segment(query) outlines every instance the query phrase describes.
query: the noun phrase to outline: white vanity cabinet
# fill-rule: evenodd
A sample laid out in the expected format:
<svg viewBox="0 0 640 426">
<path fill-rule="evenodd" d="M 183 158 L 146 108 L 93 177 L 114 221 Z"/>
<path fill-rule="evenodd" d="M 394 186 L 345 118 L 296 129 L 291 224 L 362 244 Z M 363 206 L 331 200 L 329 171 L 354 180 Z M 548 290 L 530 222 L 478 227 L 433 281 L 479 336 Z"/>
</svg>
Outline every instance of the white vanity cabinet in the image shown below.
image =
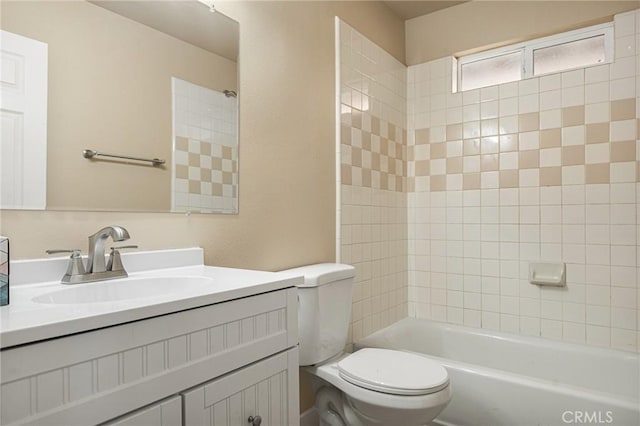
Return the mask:
<svg viewBox="0 0 640 426">
<path fill-rule="evenodd" d="M 105 423 L 100 426 L 173 426 L 182 424 L 182 401 L 180 396 L 175 396 L 166 400 L 138 410 L 133 413 L 126 415 L 119 419 Z"/>
<path fill-rule="evenodd" d="M 290 401 L 292 397 L 296 398 L 297 388 L 292 389 L 297 383 L 291 373 L 296 371 L 298 367 L 297 349 L 291 349 L 215 380 L 184 393 L 184 426 L 245 425 L 253 423 L 257 425 L 258 421 L 252 422 L 247 419 L 260 419 L 262 426 L 276 426 L 288 424 L 288 418 L 296 413 L 290 413 L 291 406 Z"/>
<path fill-rule="evenodd" d="M 66 426 L 106 424 L 114 426 L 179 426 L 184 419 L 187 425 L 248 425 L 247 417 L 260 415 L 264 426 L 298 425 L 299 420 L 297 332 L 297 293 L 294 287 L 282 289 L 141 320 L 124 321 L 118 325 L 8 348 L 2 350 L 0 368 L 0 424 L 62 425 Z"/>
</svg>

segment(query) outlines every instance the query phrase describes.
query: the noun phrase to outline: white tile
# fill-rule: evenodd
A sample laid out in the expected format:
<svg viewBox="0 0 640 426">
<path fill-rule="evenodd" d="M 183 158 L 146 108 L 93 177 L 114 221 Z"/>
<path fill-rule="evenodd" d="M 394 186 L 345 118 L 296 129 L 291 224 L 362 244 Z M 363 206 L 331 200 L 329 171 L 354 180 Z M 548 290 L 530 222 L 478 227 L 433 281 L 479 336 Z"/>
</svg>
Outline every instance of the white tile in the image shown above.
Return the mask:
<svg viewBox="0 0 640 426">
<path fill-rule="evenodd" d="M 636 163 L 634 160 L 633 162 L 619 163 L 610 163 L 610 181 L 613 183 L 630 183 L 636 181 Z"/>
<path fill-rule="evenodd" d="M 608 163 L 610 160 L 610 143 L 602 143 L 600 144 L 589 144 L 585 146 L 585 164 L 589 164 Z"/>
<path fill-rule="evenodd" d="M 562 146 L 581 145 L 585 145 L 585 126 L 581 125 L 577 126 L 563 127 L 562 130 Z"/>
<path fill-rule="evenodd" d="M 589 124 L 605 122 L 609 121 L 610 117 L 610 106 L 609 102 L 600 102 L 602 103 L 591 104 L 585 105 L 585 123 Z"/>
<path fill-rule="evenodd" d="M 541 111 L 539 116 L 540 122 L 540 129 L 545 130 L 543 129 L 548 129 L 557 128 L 561 127 L 562 120 L 561 113 L 561 109 L 553 109 L 551 110 Z"/>
<path fill-rule="evenodd" d="M 525 132 L 519 133 L 519 146 L 520 150 L 530 150 L 539 148 L 539 131 L 534 131 L 532 132 Z"/>
<path fill-rule="evenodd" d="M 562 88 L 562 106 L 565 107 L 584 105 L 585 101 L 585 91 L 584 86 L 574 86 L 576 87 Z"/>
<path fill-rule="evenodd" d="M 589 84 L 594 83 L 607 81 L 610 79 L 610 75 L 609 71 L 610 65 L 608 64 L 593 67 L 589 67 L 585 69 L 585 83 Z"/>
<path fill-rule="evenodd" d="M 634 97 L 635 87 L 635 77 L 629 77 L 613 80 L 610 83 L 610 100 L 615 100 L 628 99 Z"/>
<path fill-rule="evenodd" d="M 612 142 L 617 141 L 627 141 L 636 139 L 636 120 L 624 120 L 622 121 L 612 121 L 610 125 L 610 136 Z"/>
<path fill-rule="evenodd" d="M 562 107 L 562 101 L 561 90 L 554 90 L 540 93 L 539 107 L 540 111 L 545 111 L 553 109 L 558 109 Z M 606 83 L 607 89 L 608 91 L 608 83 Z"/>
<path fill-rule="evenodd" d="M 610 85 L 608 80 L 603 82 L 588 84 L 585 87 L 585 104 L 592 104 L 602 102 L 608 102 L 610 98 Z"/>
</svg>

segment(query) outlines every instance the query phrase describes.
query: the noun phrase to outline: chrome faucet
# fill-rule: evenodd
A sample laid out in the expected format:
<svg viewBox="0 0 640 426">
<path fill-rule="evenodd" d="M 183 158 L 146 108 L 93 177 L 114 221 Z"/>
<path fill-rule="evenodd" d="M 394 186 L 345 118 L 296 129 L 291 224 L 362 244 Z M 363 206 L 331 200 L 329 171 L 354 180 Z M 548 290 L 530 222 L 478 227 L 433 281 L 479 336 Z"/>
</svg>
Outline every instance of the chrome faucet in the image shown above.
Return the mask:
<svg viewBox="0 0 640 426">
<path fill-rule="evenodd" d="M 114 242 L 119 242 L 127 240 L 130 238 L 128 231 L 124 228 L 120 226 L 108 226 L 98 231 L 89 237 L 89 253 L 87 261 L 86 273 L 106 272 L 105 259 L 105 242 L 110 236 Z"/>
<path fill-rule="evenodd" d="M 130 237 L 128 232 L 124 227 L 118 226 L 107 226 L 89 237 L 89 253 L 85 268 L 83 264 L 79 249 L 65 250 L 47 250 L 47 254 L 64 253 L 72 253 L 67 270 L 61 281 L 64 284 L 86 283 L 96 281 L 127 277 L 128 275 L 122 264 L 119 249 L 138 248 L 134 245 L 118 247 L 112 247 L 108 262 L 105 266 L 105 242 L 109 237 L 115 242 L 127 241 Z"/>
</svg>

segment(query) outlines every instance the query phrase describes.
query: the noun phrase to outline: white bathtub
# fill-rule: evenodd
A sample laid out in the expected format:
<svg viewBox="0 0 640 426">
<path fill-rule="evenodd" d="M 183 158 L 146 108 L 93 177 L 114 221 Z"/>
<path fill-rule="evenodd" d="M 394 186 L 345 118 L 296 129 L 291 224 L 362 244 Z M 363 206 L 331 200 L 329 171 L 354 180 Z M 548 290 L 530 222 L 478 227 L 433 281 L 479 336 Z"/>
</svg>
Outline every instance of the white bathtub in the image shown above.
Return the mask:
<svg viewBox="0 0 640 426">
<path fill-rule="evenodd" d="M 442 425 L 497 426 L 588 424 L 640 425 L 640 359 L 637 354 L 471 328 L 423 320 L 406 318 L 355 343 L 356 348 L 373 347 L 398 349 L 420 353 L 439 362 L 448 369 L 454 395 L 451 402 L 434 423 Z"/>
</svg>

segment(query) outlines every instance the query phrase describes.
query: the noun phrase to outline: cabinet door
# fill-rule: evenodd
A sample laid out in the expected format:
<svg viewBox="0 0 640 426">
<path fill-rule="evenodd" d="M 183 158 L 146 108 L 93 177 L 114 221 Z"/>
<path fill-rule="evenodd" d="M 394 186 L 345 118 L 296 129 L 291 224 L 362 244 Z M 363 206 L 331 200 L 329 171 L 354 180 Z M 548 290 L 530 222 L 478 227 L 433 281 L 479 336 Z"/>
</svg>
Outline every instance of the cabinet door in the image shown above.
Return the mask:
<svg viewBox="0 0 640 426">
<path fill-rule="evenodd" d="M 297 347 L 287 351 L 263 360 L 183 393 L 184 426 L 220 425 L 229 426 L 247 426 L 249 417 L 260 416 L 262 426 L 299 425 L 298 380 L 298 358 Z"/>
<path fill-rule="evenodd" d="M 175 396 L 166 400 L 141 409 L 116 420 L 105 423 L 102 426 L 178 426 L 182 425 L 182 402 L 180 396 Z"/>
</svg>

